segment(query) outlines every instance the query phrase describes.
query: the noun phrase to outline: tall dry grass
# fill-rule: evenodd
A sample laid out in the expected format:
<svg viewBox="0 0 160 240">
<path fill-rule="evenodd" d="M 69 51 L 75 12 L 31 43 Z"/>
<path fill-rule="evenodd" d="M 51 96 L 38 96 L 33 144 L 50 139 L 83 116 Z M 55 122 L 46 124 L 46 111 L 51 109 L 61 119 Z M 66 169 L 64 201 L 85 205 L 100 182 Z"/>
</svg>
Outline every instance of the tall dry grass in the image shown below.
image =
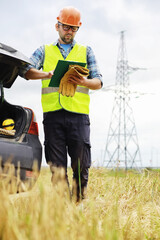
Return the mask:
<svg viewBox="0 0 160 240">
<path fill-rule="evenodd" d="M 51 175 L 48 168 L 43 168 L 37 182 L 31 191 L 18 194 L 9 194 L 2 186 L 0 189 L 0 239 L 3 240 L 89 240 L 102 240 L 107 239 L 111 240 L 132 239 L 130 240 L 139 239 L 141 240 L 146 239 L 160 239 L 160 173 L 157 171 L 144 171 L 141 175 L 130 171 L 126 172 L 111 172 L 103 168 L 96 169 L 91 167 L 88 189 L 88 198 L 81 204 L 77 205 L 70 200 L 67 190 L 63 186 L 63 181 L 58 183 L 54 188 L 50 181 Z M 69 168 L 69 180 L 70 182 L 72 173 Z"/>
</svg>

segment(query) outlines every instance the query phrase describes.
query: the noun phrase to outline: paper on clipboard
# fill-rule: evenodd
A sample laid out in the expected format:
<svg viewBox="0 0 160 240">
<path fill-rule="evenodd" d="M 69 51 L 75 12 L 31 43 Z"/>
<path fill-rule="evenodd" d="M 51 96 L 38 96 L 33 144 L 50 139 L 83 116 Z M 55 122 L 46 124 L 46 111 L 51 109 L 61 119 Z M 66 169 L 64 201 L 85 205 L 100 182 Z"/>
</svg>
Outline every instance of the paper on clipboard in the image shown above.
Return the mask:
<svg viewBox="0 0 160 240">
<path fill-rule="evenodd" d="M 59 87 L 60 81 L 61 79 L 68 70 L 70 64 L 71 65 L 79 65 L 83 67 L 85 67 L 86 63 L 82 62 L 71 61 L 59 60 L 55 69 L 54 74 L 51 79 L 50 84 L 49 82 L 49 87 Z"/>
</svg>

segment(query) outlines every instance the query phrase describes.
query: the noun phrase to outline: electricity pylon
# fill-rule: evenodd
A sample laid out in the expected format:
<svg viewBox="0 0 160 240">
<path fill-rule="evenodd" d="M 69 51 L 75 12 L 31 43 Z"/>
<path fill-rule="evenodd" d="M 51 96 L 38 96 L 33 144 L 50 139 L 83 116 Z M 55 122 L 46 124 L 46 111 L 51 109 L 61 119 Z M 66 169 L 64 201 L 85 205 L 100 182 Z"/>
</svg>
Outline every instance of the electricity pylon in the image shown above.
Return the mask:
<svg viewBox="0 0 160 240">
<path fill-rule="evenodd" d="M 115 86 L 115 90 L 114 107 L 113 105 L 111 120 L 108 133 L 107 141 L 105 149 L 104 156 L 103 165 L 108 168 L 125 168 L 126 170 L 132 168 L 139 170 L 141 166 L 141 158 L 136 129 L 133 113 L 130 103 L 130 99 L 129 80 L 129 73 L 135 70 L 128 65 L 128 63 L 126 51 L 124 39 L 124 30 L 120 34 L 120 43 L 117 62 L 116 79 Z"/>
</svg>

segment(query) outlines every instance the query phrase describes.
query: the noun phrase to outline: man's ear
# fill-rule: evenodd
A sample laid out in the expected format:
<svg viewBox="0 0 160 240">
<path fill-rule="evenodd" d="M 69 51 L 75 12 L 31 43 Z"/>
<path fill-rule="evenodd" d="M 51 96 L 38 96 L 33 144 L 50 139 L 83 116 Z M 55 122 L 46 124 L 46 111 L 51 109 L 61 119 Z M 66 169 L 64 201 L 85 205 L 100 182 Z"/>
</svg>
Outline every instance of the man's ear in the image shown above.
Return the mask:
<svg viewBox="0 0 160 240">
<path fill-rule="evenodd" d="M 56 31 L 58 31 L 58 23 L 56 23 L 55 26 Z"/>
</svg>

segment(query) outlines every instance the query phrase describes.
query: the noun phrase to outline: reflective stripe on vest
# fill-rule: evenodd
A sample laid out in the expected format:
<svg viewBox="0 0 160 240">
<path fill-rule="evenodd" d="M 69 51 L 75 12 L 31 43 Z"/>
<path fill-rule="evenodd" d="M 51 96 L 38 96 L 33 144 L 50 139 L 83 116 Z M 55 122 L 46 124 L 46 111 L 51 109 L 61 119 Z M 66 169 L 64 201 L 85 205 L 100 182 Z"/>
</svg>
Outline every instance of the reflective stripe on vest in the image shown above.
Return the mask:
<svg viewBox="0 0 160 240">
<path fill-rule="evenodd" d="M 42 80 L 42 104 L 43 112 L 55 111 L 63 108 L 69 111 L 79 113 L 89 114 L 89 108 L 90 98 L 88 94 L 89 93 L 89 89 L 85 87 L 79 86 L 77 86 L 76 92 L 74 96 L 75 97 L 67 97 L 62 95 L 57 92 L 59 88 L 55 87 L 48 87 L 49 83 L 50 83 L 50 79 L 46 79 L 48 80 Z M 45 45 L 45 58 L 43 67 L 43 71 L 47 72 L 52 70 L 56 67 L 58 60 L 64 60 L 64 59 L 58 47 L 54 45 L 50 44 L 52 45 Z M 72 61 L 86 62 L 86 58 L 87 54 L 86 51 L 86 47 L 76 43 L 71 51 L 65 60 Z"/>
<path fill-rule="evenodd" d="M 45 88 L 42 88 L 42 94 L 46 94 L 54 92 L 58 92 L 59 88 L 60 87 L 49 87 Z M 77 87 L 76 91 L 81 93 L 88 94 L 89 93 L 89 89 L 87 88 L 82 87 L 78 86 Z"/>
</svg>

